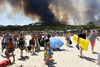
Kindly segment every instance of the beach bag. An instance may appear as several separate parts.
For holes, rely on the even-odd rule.
[[[32,40],[30,38],[29,44],[32,45]]]
[[[40,45],[37,45],[37,49],[40,49]]]
[[[28,46],[24,49],[28,52],[31,50],[32,46]]]
[[[6,59],[8,60],[5,60],[0,63],[0,67],[3,67],[11,65],[11,63],[10,59]]]
[[[30,51],[32,47],[33,46],[27,46],[28,50]]]
[[[72,44],[72,41],[70,39],[69,44]]]
[[[40,46],[43,47],[44,47],[44,42],[43,37],[40,42]]]
[[[19,44],[18,43],[17,48],[21,49],[25,49],[27,47],[23,44]]]

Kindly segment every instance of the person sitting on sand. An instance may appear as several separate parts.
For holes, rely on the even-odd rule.
[[[89,39],[91,42],[91,46],[92,52],[94,55],[94,50],[93,52],[94,48],[96,39],[100,40],[96,37],[98,36],[96,35],[94,30],[93,29],[93,33],[94,34],[90,35]]]
[[[22,33],[21,32],[20,37],[18,40],[19,44],[18,46],[20,47],[21,52],[20,57],[23,58],[23,50],[25,49],[24,45],[25,43],[24,39],[25,39]]]
[[[9,54],[12,53],[14,63],[15,61],[14,52],[15,46],[13,42],[12,41],[12,37],[11,39],[10,37],[9,42],[7,46],[8,59],[9,59]]]
[[[45,63],[46,64],[48,64],[49,59],[52,58],[53,52],[51,51],[52,49],[50,45],[49,40],[46,40],[46,48],[45,46],[46,52],[45,58],[46,57],[45,59],[44,57]]]

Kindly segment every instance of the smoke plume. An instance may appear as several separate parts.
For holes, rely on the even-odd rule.
[[[100,10],[99,12],[100,8],[99,9],[100,5],[100,0],[0,0],[0,6],[4,5],[5,2],[10,4],[12,6],[14,14],[15,13],[19,12],[17,11],[22,11],[26,17],[27,16],[29,18],[33,19],[33,20],[37,18],[44,22],[53,23],[58,23],[60,22],[62,24],[72,24],[72,23],[76,25],[85,24],[90,21],[96,22],[95,23],[96,25],[100,25]],[[10,15],[7,16],[10,17]]]

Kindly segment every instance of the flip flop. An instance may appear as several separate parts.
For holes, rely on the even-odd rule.
[[[76,44],[76,48],[79,50],[80,49],[78,44],[77,46]]]

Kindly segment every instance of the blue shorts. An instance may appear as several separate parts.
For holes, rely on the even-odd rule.
[[[68,41],[71,39],[67,38],[67,42]]]

